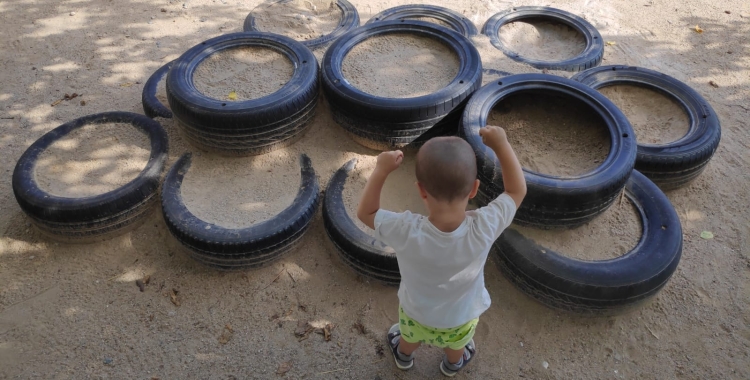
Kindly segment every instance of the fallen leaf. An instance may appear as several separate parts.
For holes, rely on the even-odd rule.
[[[695,32],[700,33],[698,34],[702,34],[704,30],[697,25],[694,28]]]
[[[289,371],[292,367],[293,366],[291,361],[287,361],[289,362],[284,362],[280,363],[277,369],[276,374],[281,375],[283,375]]]
[[[85,106],[86,104],[87,103],[83,100],[81,100],[80,103],[81,106]]]
[[[385,354],[384,353],[384,346],[380,343],[378,342],[375,347],[376,353],[378,356],[382,358]]]
[[[611,46],[616,45],[616,42],[614,41],[607,41],[606,44],[606,46]]]
[[[148,275],[143,279],[143,283],[145,284],[149,284],[151,278],[150,275]]]
[[[308,338],[309,333],[313,331],[314,327],[309,324],[306,320],[299,320],[298,323],[294,333],[299,339],[300,341]]]
[[[352,327],[361,334],[364,335],[367,333],[365,326],[359,321],[358,321],[354,323]]]
[[[181,304],[179,299],[178,298],[178,293],[180,292],[175,289],[172,289],[170,293],[169,294],[171,300],[174,305],[179,307]]]
[[[138,287],[140,290],[140,292],[144,292],[145,290],[145,286],[143,281],[139,279],[135,281],[135,283]]]
[[[52,108],[53,107],[61,103],[64,99],[61,99],[57,100],[55,102],[51,103]]]
[[[713,239],[714,237],[713,233],[709,231],[702,231],[700,235],[701,238],[706,240]]]
[[[233,101],[237,100],[237,93],[235,91],[231,91],[228,95],[228,99]]]
[[[731,11],[727,10],[725,10],[726,15],[727,14],[731,14]]]
[[[331,339],[331,333],[334,327],[332,324],[326,324],[324,328],[323,327],[324,340],[326,341],[330,341]]]
[[[128,82],[120,84],[120,87],[130,87],[134,84],[130,82]]]
[[[228,324],[227,323],[222,331],[222,333],[218,338],[218,342],[221,344],[227,344],[231,339],[233,335],[233,331],[230,325]]]
[[[719,88],[719,86],[716,82],[712,81],[709,81],[709,85],[710,85],[715,88]]]

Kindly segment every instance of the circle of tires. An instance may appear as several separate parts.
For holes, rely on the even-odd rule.
[[[228,34],[213,38],[194,46],[177,59],[168,73],[166,85],[168,100],[174,117],[187,140],[196,147],[221,154],[241,156],[263,154],[292,144],[303,136],[315,111],[319,94],[317,60],[311,51],[300,43],[288,37],[262,32],[249,32]],[[258,46],[272,49],[284,55],[292,62],[294,69],[291,79],[276,92],[260,98],[240,101],[229,101],[211,98],[199,92],[193,82],[193,75],[197,67],[212,54],[229,49],[249,46]]]
[[[521,206],[516,213],[514,221],[520,224],[541,228],[573,228],[591,220],[609,207],[624,187],[634,167],[636,148],[632,128],[625,116],[611,101],[595,90],[576,81],[548,74],[517,74],[489,83],[476,92],[467,104],[463,114],[460,134],[471,146],[475,152],[480,186],[476,199],[479,204],[486,205],[504,191],[499,162],[493,151],[483,144],[478,130],[486,125],[488,115],[494,106],[505,98],[521,92],[548,92],[574,98],[588,105],[601,117],[609,132],[611,145],[609,154],[598,167],[587,173],[575,176],[559,177],[523,169],[527,185],[527,194]]]
[[[342,36],[329,47],[323,59],[322,82],[324,92],[329,103],[334,121],[341,125],[355,141],[369,148],[379,150],[404,147],[409,144],[416,144],[434,136],[456,134],[458,127],[458,119],[468,98],[481,86],[482,72],[481,62],[478,51],[466,37],[450,29],[431,23],[404,19],[393,21],[385,21],[365,25]],[[343,75],[342,64],[345,57],[354,46],[369,38],[395,33],[408,33],[435,39],[445,44],[455,51],[459,59],[460,65],[457,75],[447,86],[431,94],[410,98],[387,98],[368,94],[352,86]]]
[[[15,197],[21,208],[43,234],[55,240],[66,242],[81,243],[103,240],[124,233],[137,226],[158,202],[158,193],[160,182],[160,176],[166,161],[168,146],[168,139],[166,133],[159,123],[145,116],[127,112],[107,112],[82,117],[61,125],[42,136],[25,151],[16,164],[12,178],[12,186]],[[119,188],[99,195],[77,198],[57,196],[46,192],[40,188],[35,179],[35,169],[39,156],[54,143],[77,129],[89,125],[107,123],[127,123],[147,135],[150,141],[151,149],[148,163],[136,178]]]
[[[676,141],[664,144],[638,144],[635,168],[665,190],[678,188],[691,182],[701,174],[717,149],[721,138],[721,129],[718,117],[707,101],[693,89],[684,83],[668,75],[644,68],[624,66],[603,66],[579,73],[571,78],[595,89],[613,85],[624,84],[639,86],[662,93],[678,102],[686,112],[690,121],[688,132]]]
[[[556,8],[535,6],[523,6],[504,10],[492,16],[483,26],[482,33],[489,37],[491,44],[515,61],[527,64],[537,69],[560,70],[577,72],[597,66],[601,63],[604,50],[602,38],[596,28],[587,21],[576,15]],[[502,42],[499,36],[500,28],[504,25],[525,19],[548,20],[566,25],[576,30],[586,39],[586,46],[580,53],[573,57],[557,61],[550,61],[527,58],[512,50]]]
[[[528,239],[512,228],[506,229],[494,245],[499,269],[513,284],[538,301],[553,308],[588,314],[611,314],[633,306],[656,294],[668,281],[676,269],[681,257],[682,247],[682,230],[678,216],[667,197],[654,183],[637,171],[633,171],[625,188],[625,193],[640,214],[643,233],[641,239],[633,249],[624,255],[614,259],[602,261],[583,261],[567,257],[539,245]]]
[[[304,45],[311,49],[316,49],[326,45],[352,29],[357,28],[360,24],[360,20],[357,9],[348,0],[336,0],[335,4],[342,11],[342,17],[338,25],[329,33],[314,39],[299,41]],[[246,18],[243,25],[243,31],[247,32],[256,31],[262,31],[256,26],[255,17],[251,11]],[[290,0],[275,0],[269,4],[261,6],[270,6],[274,4],[282,4]]]
[[[447,8],[438,6],[423,4],[408,4],[387,9],[371,17],[366,24],[383,21],[420,18],[432,18],[441,21],[457,32],[469,38],[478,34],[476,26],[468,19],[459,13]]]
[[[310,160],[305,154],[300,157],[301,173],[301,184],[294,200],[291,205],[272,218],[250,227],[237,229],[227,228],[201,220],[188,210],[182,199],[181,190],[182,181],[191,164],[191,156],[189,153],[182,156],[169,171],[164,182],[162,194],[162,212],[170,233],[185,247],[192,258],[208,266],[223,270],[235,270],[262,266],[275,260],[294,247],[307,230],[314,216],[319,200],[319,184]]]
[[[326,232],[345,263],[357,272],[361,274],[389,285],[398,285],[401,279],[395,252],[389,247],[361,230],[352,220],[346,210],[342,196],[344,187],[349,174],[356,164],[356,159],[352,159],[339,169],[331,178],[326,188],[323,203],[323,219]]]
[[[151,118],[159,117],[166,118],[172,118],[172,111],[161,102],[157,97],[158,84],[166,76],[174,62],[175,61],[171,61],[161,67],[151,75],[144,85],[142,92],[142,103],[145,114]]]

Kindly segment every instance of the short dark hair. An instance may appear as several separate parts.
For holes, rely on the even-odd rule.
[[[461,199],[468,196],[472,190],[477,176],[476,158],[472,148],[466,141],[457,137],[437,137],[429,140],[418,150],[416,161],[416,177],[427,193],[438,200],[451,202],[456,199]]]

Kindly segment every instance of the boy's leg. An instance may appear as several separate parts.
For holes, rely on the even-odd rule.
[[[411,356],[411,355],[421,344],[420,342],[412,343],[406,342],[406,341],[402,339],[401,338],[398,347],[398,352],[406,356]]]
[[[446,347],[445,349],[444,347],[444,352],[446,356],[447,361],[451,364],[457,364],[461,361],[465,351],[465,347],[458,350],[454,350]]]
[[[448,348],[444,348],[445,356],[440,365],[440,369],[443,374],[449,377],[453,377],[462,368],[467,365],[476,354],[476,350],[473,339],[463,348],[458,350]]]

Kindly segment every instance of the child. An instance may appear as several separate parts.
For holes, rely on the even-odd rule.
[[[453,376],[476,355],[473,339],[479,316],[490,307],[490,299],[484,285],[483,270],[491,245],[511,222],[526,193],[526,185],[522,170],[502,127],[488,126],[479,130],[482,141],[496,153],[501,165],[505,192],[485,207],[472,211],[466,211],[468,200],[476,195],[479,183],[474,152],[467,142],[457,137],[441,137],[428,140],[420,149],[416,158],[416,185],[429,213],[427,217],[409,212],[396,213],[380,209],[380,193],[387,176],[401,165],[404,154],[400,151],[383,152],[378,156],[375,169],[365,186],[357,212],[358,218],[366,225],[375,230],[376,237],[396,251],[401,277],[399,292],[399,322],[391,327],[387,336],[397,367],[405,371],[413,366],[414,351],[423,343],[443,348],[445,354],[439,367],[445,376]]]

